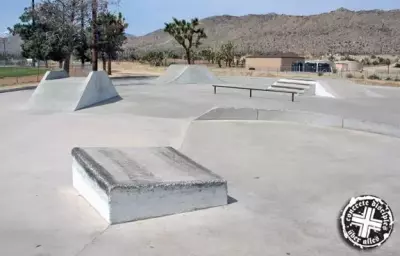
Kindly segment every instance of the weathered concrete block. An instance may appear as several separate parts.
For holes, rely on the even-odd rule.
[[[51,71],[47,71],[43,77],[41,81],[52,80],[67,78],[69,77],[69,76],[67,72],[63,70],[55,70]]]
[[[72,149],[73,162],[72,167],[73,185],[86,200],[111,224],[131,221],[190,211],[227,204],[227,184],[225,180],[195,162],[171,147],[155,147],[151,148],[78,148]]]

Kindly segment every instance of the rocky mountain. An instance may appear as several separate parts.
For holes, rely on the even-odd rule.
[[[291,52],[314,55],[332,53],[367,54],[400,54],[400,10],[381,11],[383,10],[353,11],[341,8],[331,12],[308,16],[285,15],[272,13],[263,15],[229,16],[229,15],[209,17],[200,21],[208,37],[202,47],[218,47],[222,43],[233,41],[236,45],[238,50],[244,53]],[[125,46],[135,48],[139,51],[159,49],[160,50],[169,50],[180,49],[174,39],[160,29],[144,36],[130,37]]]

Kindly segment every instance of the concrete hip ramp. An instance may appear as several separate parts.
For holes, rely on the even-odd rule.
[[[119,96],[112,82],[104,71],[91,72],[86,78],[78,77],[70,77],[63,71],[48,71],[42,79],[38,86],[35,90],[28,102],[27,109],[31,110],[62,111],[75,111]]]
[[[168,67],[165,73],[156,79],[155,80],[155,84],[222,84],[225,83],[218,78],[212,73],[209,70],[205,65],[172,65]]]

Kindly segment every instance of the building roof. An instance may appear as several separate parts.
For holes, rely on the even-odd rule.
[[[276,53],[272,53],[256,55],[249,56],[246,58],[304,58],[304,57],[292,52],[288,52],[282,53],[283,52],[278,52]]]

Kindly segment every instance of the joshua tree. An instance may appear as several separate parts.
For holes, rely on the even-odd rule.
[[[207,38],[203,28],[198,28],[199,24],[198,18],[192,19],[190,23],[185,20],[179,20],[173,17],[173,22],[169,23],[165,23],[165,27],[164,31],[168,33],[175,38],[176,41],[184,48],[186,55],[188,64],[193,64],[192,57],[192,48],[194,47],[198,48],[201,44],[200,40]]]
[[[390,69],[391,61],[388,57],[385,61],[386,66],[387,64],[388,72],[387,70],[388,74],[390,73]]]

